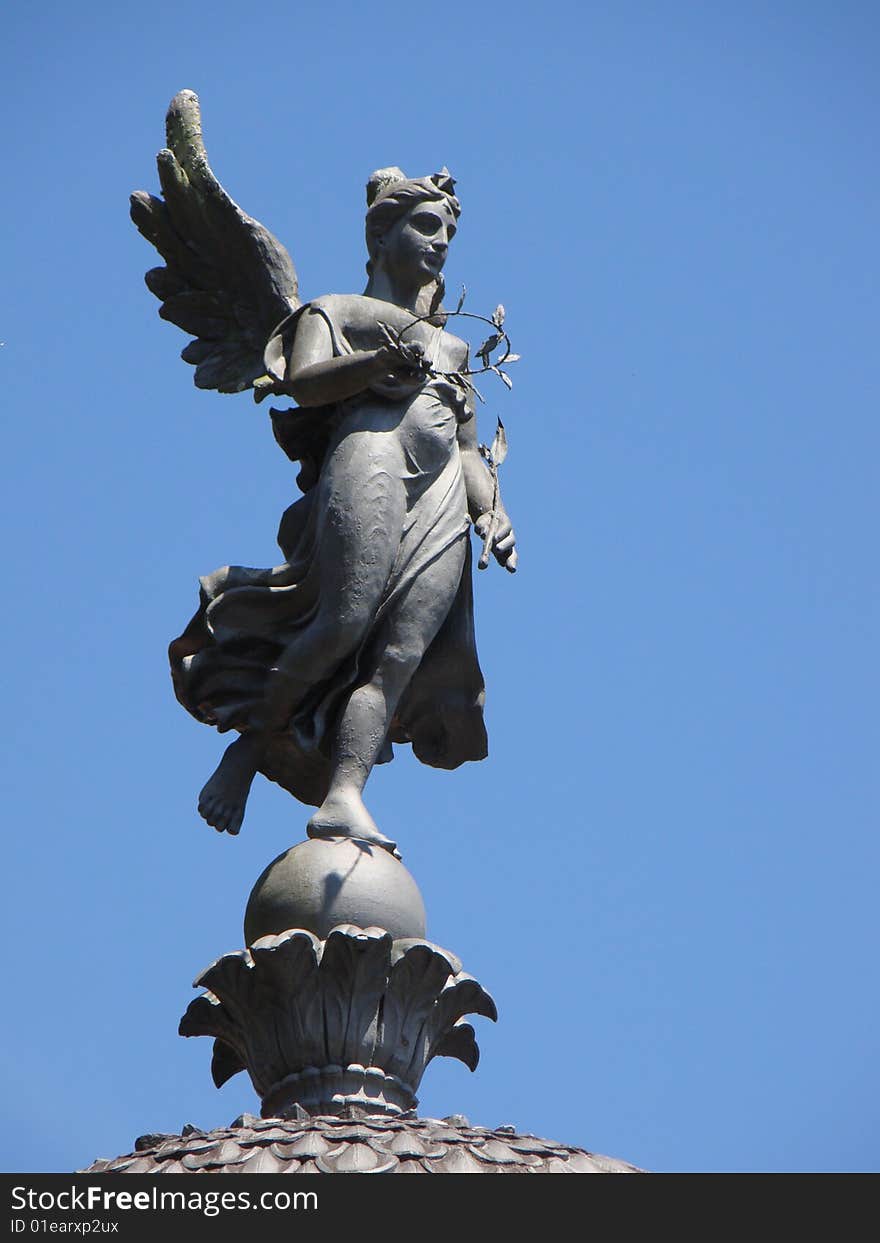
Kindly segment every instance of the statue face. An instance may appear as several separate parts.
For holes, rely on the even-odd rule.
[[[408,285],[424,286],[437,278],[441,273],[447,256],[449,244],[456,231],[455,217],[444,201],[438,200],[418,203],[392,225],[380,240],[384,265],[392,278]]]

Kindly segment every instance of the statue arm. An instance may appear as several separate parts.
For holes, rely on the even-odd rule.
[[[321,313],[305,313],[297,329],[286,377],[281,387],[303,407],[317,407],[336,403],[357,395],[378,384],[411,378],[412,371],[390,347],[385,346],[334,356],[333,343],[328,323]]]
[[[493,499],[493,485],[491,476],[478,450],[475,418],[472,414],[467,421],[459,425],[458,436],[462,468],[467,496],[469,516],[475,523],[485,514],[491,511]]]
[[[484,538],[489,528],[493,512],[494,489],[491,475],[479,452],[475,413],[472,394],[468,399],[469,418],[458,425],[458,439],[469,514],[474,524],[478,537]],[[497,523],[491,549],[499,562],[512,571],[516,566],[515,534],[499,493],[496,511]],[[467,357],[462,366],[467,367]]]

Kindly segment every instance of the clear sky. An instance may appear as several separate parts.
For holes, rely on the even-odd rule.
[[[5,15],[0,63],[6,133],[0,348],[5,419],[4,789],[6,836],[0,1169],[65,1170],[129,1150],[138,1133],[224,1125],[256,1101],[244,1075],[217,1092],[209,1081],[210,1043],[175,1035],[197,971],[240,944],[248,889],[269,860],[303,836],[308,809],[259,778],[241,838],[219,838],[197,818],[195,796],[220,755],[221,739],[183,713],[172,696],[164,649],[195,608],[197,576],[224,564],[273,565],[277,519],[295,493],[295,470],[273,443],[264,406],[194,390],[179,330],[160,321],[141,274],[157,260],[126,216],[129,191],[156,188],[167,101],[182,86],[199,91],[210,161],[229,192],[291,249],[305,297],[363,289],[363,185],[373,168],[397,163],[416,176],[449,165],[464,209],[446,273],[476,311],[504,302],[519,362],[512,394],[486,384],[483,439],[501,413],[511,440],[502,486],[520,538],[520,573],[491,568],[476,581],[478,642],[487,685],[488,762],[441,774],[402,754],[370,783],[371,807],[424,890],[432,939],[454,950],[499,1002],[499,1025],[476,1021],[484,1059],[476,1074],[439,1060],[424,1077],[421,1113],[507,1124],[660,1170],[865,1170],[878,1168],[877,508],[880,11],[868,0],[689,3],[332,4],[44,3]]]

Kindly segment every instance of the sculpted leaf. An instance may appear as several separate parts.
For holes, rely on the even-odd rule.
[[[500,329],[502,328],[505,317],[505,309],[503,304],[498,304],[492,316],[492,322]]]
[[[482,358],[484,367],[490,367],[490,354],[497,348],[500,343],[502,338],[499,334],[495,333],[482,342],[476,351],[477,355]]]
[[[475,1071],[479,1062],[479,1048],[476,1041],[474,1027],[460,1019],[438,1042],[434,1050],[434,1056],[443,1056],[457,1059],[465,1064],[471,1071]]]
[[[387,344],[395,348],[398,346],[398,340],[385,321],[378,321],[377,326]]]
[[[502,422],[499,417],[498,421],[496,434],[492,446],[492,457],[496,465],[499,466],[503,463],[507,455],[508,449],[508,444],[505,429]]]

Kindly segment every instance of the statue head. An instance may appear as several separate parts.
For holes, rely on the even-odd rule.
[[[454,192],[454,181],[447,169],[420,179],[408,179],[398,167],[375,171],[367,185],[366,239],[369,256],[367,271],[371,278],[383,266],[390,276],[422,287],[421,300],[432,313],[439,308],[444,288],[442,271],[451,239],[455,232],[461,208]]]

